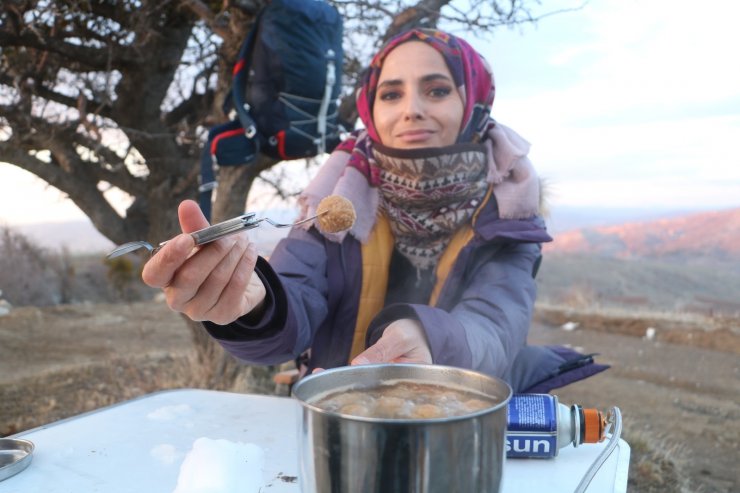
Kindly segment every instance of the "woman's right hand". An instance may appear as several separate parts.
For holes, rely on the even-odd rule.
[[[261,306],[267,291],[254,270],[258,256],[256,246],[250,242],[245,234],[234,234],[197,248],[189,233],[209,226],[197,203],[188,199],[181,203],[178,209],[179,220],[183,233],[174,238],[158,251],[144,266],[142,278],[147,285],[163,289],[168,306],[172,309],[185,314],[194,321],[210,321],[220,325],[225,325]]]
[[[424,330],[420,322],[414,319],[399,319],[389,324],[385,329],[382,335],[376,343],[357,356],[351,361],[351,365],[356,365],[378,363],[413,363],[432,364],[432,358],[431,349]]]

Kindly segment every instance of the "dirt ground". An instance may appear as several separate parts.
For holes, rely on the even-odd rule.
[[[542,344],[568,344],[588,352],[598,352],[597,361],[613,365],[607,372],[554,392],[566,404],[577,403],[605,410],[617,405],[623,414],[624,436],[632,448],[629,491],[727,493],[740,491],[740,359],[740,332],[732,330],[722,336],[730,339],[718,351],[713,344],[691,345],[692,338],[679,338],[678,342],[648,341],[634,334],[605,332],[602,327],[590,329],[587,319],[575,330],[569,331],[538,321],[532,329],[531,342]],[[78,305],[47,308],[19,307],[0,319],[0,436],[11,434],[62,418],[164,388],[193,387],[187,372],[192,356],[190,335],[180,318],[158,302],[124,305]]]
[[[740,490],[740,354],[662,342],[648,341],[638,337],[590,331],[585,327],[569,332],[536,324],[531,332],[531,343],[550,344],[567,344],[601,354],[595,358],[600,362],[610,364],[612,368],[594,377],[555,391],[562,402],[607,409],[613,406],[619,407],[623,417],[624,435],[635,452],[643,446],[674,463],[681,488],[674,491],[732,493]],[[641,474],[651,476],[650,464],[637,465],[633,461],[629,477]]]

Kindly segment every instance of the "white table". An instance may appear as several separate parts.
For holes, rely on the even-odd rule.
[[[0,493],[79,493],[94,492],[117,493],[171,493],[176,487],[181,465],[197,438],[204,437],[258,445],[265,452],[261,491],[272,493],[298,493],[297,429],[299,424],[299,405],[292,398],[185,389],[160,392],[47,425],[14,436],[31,440],[36,446],[32,463],[22,472],[0,483]],[[563,448],[557,458],[549,460],[506,460],[502,491],[509,493],[540,491],[551,493],[574,491],[584,473],[606,444]],[[593,480],[587,492],[626,492],[630,447],[622,440]]]

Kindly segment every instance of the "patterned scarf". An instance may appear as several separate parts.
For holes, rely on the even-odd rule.
[[[479,144],[461,144],[440,148],[400,150],[388,148],[376,143],[373,149],[375,160],[379,164],[380,194],[380,204],[388,216],[398,250],[418,269],[425,270],[435,265],[457,228],[468,221],[480,204],[488,186],[485,180],[488,168],[485,145]]]

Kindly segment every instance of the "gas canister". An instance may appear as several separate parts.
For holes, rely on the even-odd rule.
[[[607,420],[600,410],[573,405],[569,407],[559,402],[557,396],[546,394],[514,394],[508,404],[506,442],[506,454],[508,458],[551,458],[557,456],[559,449],[571,444],[576,447],[584,443],[598,443],[605,439]]]

